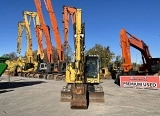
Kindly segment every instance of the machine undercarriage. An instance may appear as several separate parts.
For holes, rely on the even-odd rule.
[[[103,89],[101,85],[85,84],[66,84],[68,85],[64,86],[61,92],[61,102],[71,102],[71,108],[74,109],[87,109],[89,104],[89,102],[98,102],[103,103],[104,101],[104,93]]]

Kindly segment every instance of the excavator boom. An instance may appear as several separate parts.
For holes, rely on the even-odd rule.
[[[149,83],[154,83],[154,81],[159,72],[160,68],[160,58],[152,58],[151,53],[150,55],[149,47],[141,40],[131,34],[124,29],[121,29],[120,32],[120,39],[122,52],[122,56],[124,60],[123,64],[122,65],[123,70],[119,70],[116,75],[115,84],[117,84],[121,86],[126,87],[141,88],[151,89],[155,88],[149,85],[147,87],[144,83],[150,84]],[[132,66],[130,50],[130,47],[133,47],[141,52],[143,64],[139,67],[135,67],[139,69],[138,70],[134,70]],[[155,83],[157,83],[156,80]],[[150,75],[152,76],[149,76]],[[151,79],[148,79],[149,78]],[[152,82],[151,81],[152,79]]]
[[[19,53],[20,55],[21,51],[22,39],[22,33],[24,29],[24,24],[25,26],[24,22],[18,22],[18,32],[17,45],[17,53]]]
[[[120,32],[120,39],[122,51],[122,57],[123,55],[124,63],[122,65],[124,72],[128,72],[132,70],[132,64],[131,60],[130,47],[131,46],[140,51],[142,55],[143,64],[144,64],[143,70],[148,72],[152,72],[152,64],[154,63],[151,63],[155,61],[153,60],[158,60],[153,58],[152,57],[150,53],[149,48],[143,41],[132,35],[124,29],[123,28]]]
[[[26,33],[27,43],[27,50],[26,54],[28,62],[31,63],[33,62],[33,58],[32,47],[32,42],[30,30],[30,25],[27,19],[28,18],[24,16],[24,22],[18,22],[18,31],[17,46],[17,52],[20,53],[21,51],[21,45],[22,39],[22,35],[24,28],[26,29]]]
[[[46,8],[49,14],[51,22],[52,28],[55,38],[56,46],[57,46],[58,58],[59,62],[64,61],[63,44],[62,46],[62,44],[59,31],[57,22],[56,18],[52,5],[51,0],[44,0],[44,2],[46,6]]]
[[[40,20],[41,28],[44,34],[46,40],[47,48],[47,54],[48,60],[49,62],[53,62],[53,51],[51,39],[50,35],[50,31],[48,30],[50,30],[49,26],[46,25],[44,19],[41,8],[41,4],[39,0],[34,0],[38,15]]]
[[[37,53],[38,61],[41,60],[45,59],[44,58],[44,50],[42,38],[42,31],[40,23],[40,20],[37,12],[35,12],[25,11],[24,14],[25,15],[27,16],[25,17],[29,16],[33,21],[34,22],[34,26],[36,34],[38,46],[38,52]]]
[[[29,63],[33,63],[33,57],[32,44],[32,40],[30,28],[30,22],[28,20],[26,14],[25,16],[25,12],[23,13],[24,15],[24,20],[26,31],[26,35],[28,43],[27,41],[28,46],[27,44],[27,50],[26,55],[29,62]]]
[[[75,14],[77,10],[75,7],[70,7],[64,6],[63,9],[63,16],[64,30],[63,29],[64,33],[64,41],[65,39],[64,45],[67,49],[68,45],[68,40],[69,26],[70,16],[72,20],[72,24],[74,24],[75,20]]]

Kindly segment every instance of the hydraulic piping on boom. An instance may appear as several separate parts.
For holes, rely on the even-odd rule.
[[[75,57],[75,61],[67,64],[66,72],[66,76],[65,80],[67,84],[68,85],[64,86],[61,92],[61,101],[64,102],[70,102],[71,104],[71,108],[74,109],[87,109],[88,107],[88,102],[90,101],[97,102],[104,102],[104,94],[102,86],[100,84],[99,72],[100,70],[100,60],[99,56],[95,55],[92,55],[84,56],[85,44],[85,25],[86,24],[82,23],[82,11],[81,9],[77,9],[75,8],[76,11],[74,17],[75,15],[74,30],[74,39]]]

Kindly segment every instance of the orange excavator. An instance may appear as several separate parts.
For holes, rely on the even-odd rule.
[[[56,46],[58,55],[58,71],[59,73],[63,73],[63,74],[65,73],[67,60],[64,59],[64,52],[65,48],[63,48],[63,44],[62,44],[60,35],[58,26],[56,18],[53,7],[52,6],[51,0],[44,0],[45,5],[49,15],[50,19],[53,32],[55,41],[56,42]],[[65,40],[64,44],[65,43],[67,43],[69,42]]]
[[[51,63],[53,62],[53,51],[51,39],[49,29],[50,31],[49,26],[46,25],[45,22],[42,12],[41,7],[41,3],[40,5],[39,0],[34,0],[35,2],[36,7],[40,22],[39,30],[40,28],[43,32],[46,40],[47,50],[47,54],[48,62]]]
[[[49,30],[48,32],[48,27],[46,25],[43,17],[41,5],[41,1],[39,0],[34,0],[38,15],[39,15],[40,23],[42,25],[38,26],[41,27],[42,31],[43,31],[47,41],[47,45],[49,49],[48,50],[47,55],[48,53],[48,58],[50,59],[48,63],[42,63],[41,62],[40,67],[39,69],[43,72],[44,78],[54,78],[54,76],[58,74],[59,76],[60,70],[61,69],[63,69],[58,67],[60,67],[59,64],[64,61],[64,56],[62,44],[60,37],[60,36],[57,23],[53,8],[52,9],[52,4],[50,0],[44,0],[44,2],[45,4],[50,17],[51,22],[53,31],[54,34],[57,47],[58,57],[58,63],[56,60],[55,62],[53,58],[52,58],[53,56],[52,45]]]
[[[52,28],[54,35],[55,39],[54,37],[56,43],[58,55],[58,60],[59,62],[64,61],[64,57],[63,48],[61,40],[59,31],[57,22],[56,18],[52,5],[51,0],[44,0],[44,2],[46,6],[46,8],[48,12],[50,19]]]
[[[124,61],[122,65],[123,71],[122,70],[121,75],[144,75],[149,74],[147,75],[152,75],[158,72],[160,65],[159,67],[160,58],[152,58],[151,53],[150,55],[149,47],[141,40],[127,32],[125,29],[122,29],[120,32],[120,39],[122,52],[122,56]],[[131,58],[130,48],[131,46],[140,51],[142,56],[143,65],[140,68],[139,66],[139,71],[137,72],[138,71],[133,71],[132,63]]]

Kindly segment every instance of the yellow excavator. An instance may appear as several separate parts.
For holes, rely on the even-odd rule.
[[[37,62],[33,60],[33,55],[32,44],[32,40],[30,27],[31,15],[29,21],[27,15],[31,12],[25,11],[23,13],[24,21],[22,22],[18,22],[18,31],[17,46],[17,53],[19,53],[20,55],[21,50],[22,34],[25,27],[26,32],[27,44],[27,49],[26,53],[27,59],[23,61],[25,62],[23,67],[20,73],[22,77],[23,76],[28,76],[31,72],[35,72],[37,68],[38,63]]]
[[[7,60],[6,63],[8,66],[6,72],[9,72],[7,73],[13,76],[17,76],[22,73],[25,66],[27,62],[26,60],[21,58],[20,56],[18,59],[14,60]],[[18,31],[17,46],[17,52],[20,53],[21,51],[21,44],[22,38],[21,40],[22,36],[23,29],[25,26],[25,22],[18,22]],[[26,53],[28,53],[27,56],[29,57],[27,57],[32,63],[31,55],[32,57],[32,53],[28,52]],[[29,38],[27,34],[29,33],[27,29],[26,30],[26,34],[27,38]],[[29,49],[33,50],[29,47],[27,49],[29,51],[31,50]],[[28,43],[30,43],[31,46],[30,40],[28,40]],[[27,45],[28,47],[29,45]]]
[[[74,17],[75,18],[74,29],[74,41],[75,55],[74,53],[75,61],[73,62],[67,63],[66,71],[66,75],[65,80],[67,84],[68,85],[64,86],[61,92],[61,102],[70,102],[71,104],[71,109],[87,109],[88,107],[88,103],[91,102],[104,102],[104,92],[102,87],[100,84],[100,74],[99,76],[100,70],[100,57],[97,55],[90,55],[84,56],[85,44],[85,25],[86,24],[82,23],[82,10],[80,9],[75,8],[76,10]]]
[[[22,58],[20,57],[16,60],[7,60],[6,62],[8,66],[7,71],[5,72],[9,72],[11,75],[18,76],[16,75],[23,76],[30,76],[34,75],[34,72],[36,72],[38,65],[37,61],[33,60],[32,42],[32,40],[30,26],[31,21],[35,22],[34,23],[34,27],[36,32],[38,44],[37,59],[42,60],[43,60],[44,56],[44,50],[42,40],[42,30],[41,30],[35,26],[40,25],[39,17],[37,13],[37,12],[24,11],[23,13],[23,17],[24,21],[18,22],[18,30],[17,47],[17,53],[21,53],[22,34],[25,28],[26,32],[27,44],[27,49],[26,53],[27,59]]]
[[[25,60],[20,57],[18,59],[14,60],[6,60],[6,63],[8,66],[5,72],[5,74],[13,76],[18,76],[19,73],[21,73],[23,68],[24,68],[25,64]]]

